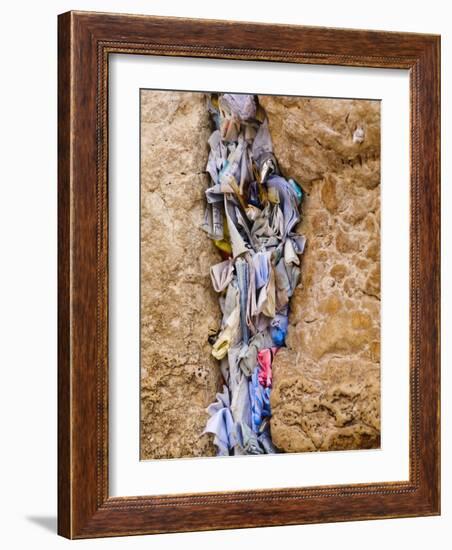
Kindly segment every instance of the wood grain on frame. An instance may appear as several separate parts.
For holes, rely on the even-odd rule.
[[[58,334],[58,424],[59,469],[58,474],[58,532],[69,538],[77,538],[323,522],[439,514],[440,503],[439,424],[439,387],[440,243],[439,82],[440,38],[432,35],[353,30],[111,14],[69,12],[59,16],[58,198],[59,214],[58,275],[59,297]],[[139,497],[108,497],[108,124],[108,57],[110,53],[183,56],[410,69],[411,111],[410,328],[410,481],[337,486]]]

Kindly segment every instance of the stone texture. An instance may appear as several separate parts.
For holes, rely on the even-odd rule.
[[[215,394],[221,386],[218,364],[212,357],[207,339],[210,328],[218,328],[220,314],[217,297],[211,288],[209,267],[221,260],[201,228],[204,212],[204,193],[208,180],[204,170],[207,157],[210,128],[203,94],[192,93],[142,91],[141,98],[141,411],[141,459],[215,455],[215,451],[210,435],[201,435],[208,416],[204,409],[215,399]]]
[[[307,192],[303,206],[303,220],[298,229],[307,236],[307,246],[302,258],[301,281],[292,298],[289,331],[287,341],[288,349],[282,350],[276,355],[273,377],[271,433],[276,446],[286,452],[353,449],[378,447],[380,443],[380,219],[380,103],[375,101],[313,99],[261,96],[259,100],[267,111],[275,152],[283,173],[298,180]]]

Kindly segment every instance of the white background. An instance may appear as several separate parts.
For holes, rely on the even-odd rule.
[[[408,455],[409,391],[409,76],[406,70],[351,68],[221,60],[185,59],[130,55],[114,55],[110,61],[110,162],[109,166],[110,236],[110,361],[109,365],[110,447],[110,494],[114,496],[223,491],[407,480],[409,475]],[[213,84],[220,90],[277,94],[366,98],[381,99],[381,181],[382,308],[381,315],[381,350],[382,432],[381,449],[322,453],[293,453],[259,456],[200,458],[185,460],[155,460],[139,461],[139,354],[140,350],[139,255],[140,246],[139,151],[139,89],[152,86],[163,89],[207,89]]]
[[[447,184],[451,179],[450,140],[450,98],[452,19],[447,10],[448,2],[398,2],[382,0],[377,3],[342,1],[295,2],[291,0],[259,1],[230,0],[226,3],[199,1],[74,1],[63,1],[3,3],[1,16],[2,76],[0,91],[1,186],[0,213],[1,264],[0,279],[0,363],[4,377],[0,386],[1,442],[0,475],[2,546],[6,548],[58,548],[76,545],[91,548],[115,547],[168,549],[181,546],[189,549],[230,548],[324,548],[373,549],[403,545],[412,549],[449,548],[452,528],[451,421],[452,376],[448,367],[451,363],[451,297],[448,282],[451,276],[452,191]],[[442,145],[443,213],[443,375],[443,476],[442,517],[212,532],[74,542],[65,541],[55,535],[56,495],[56,125],[56,14],[69,9],[81,9],[285,23],[437,33],[442,33],[443,131]]]

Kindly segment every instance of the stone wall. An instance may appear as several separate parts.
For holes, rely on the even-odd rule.
[[[215,450],[210,435],[201,435],[208,416],[204,409],[214,400],[216,391],[221,387],[219,369],[207,339],[210,327],[217,329],[221,317],[217,297],[211,288],[209,267],[219,261],[219,256],[200,228],[205,209],[204,192],[208,184],[208,178],[204,171],[208,150],[207,141],[211,132],[203,94],[191,93],[142,91],[141,98],[141,385],[141,459],[215,455]]]
[[[280,350],[274,362],[274,383],[271,400],[272,409],[271,432],[275,445],[286,452],[372,448],[380,445],[380,130],[380,102],[372,101],[259,97],[267,112],[275,151],[283,173],[296,178],[307,192],[303,206],[303,220],[298,229],[307,236],[307,246],[302,258],[301,283],[292,298],[287,350]]]
[[[306,191],[300,231],[307,236],[307,247],[302,259],[302,282],[292,297],[288,349],[278,352],[274,366],[271,431],[274,443],[285,452],[378,447],[380,430],[380,384],[379,380],[380,308],[379,234],[380,220],[380,102],[259,96],[260,102],[267,111],[275,152],[283,173],[298,180]],[[220,313],[217,298],[210,286],[209,267],[221,260],[201,228],[204,211],[204,191],[209,181],[204,173],[210,127],[203,94],[142,91],[141,170],[141,459],[214,455],[210,434],[201,436],[207,417],[205,409],[221,386],[218,363],[211,357],[207,337],[210,328],[218,328]]]

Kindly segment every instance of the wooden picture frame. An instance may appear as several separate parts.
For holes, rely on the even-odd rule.
[[[440,513],[440,147],[440,37],[432,35],[323,28],[81,12],[69,12],[59,16],[58,63],[58,301],[58,533],[69,538],[79,538],[402,517],[436,515]],[[331,486],[138,497],[109,497],[108,483],[108,68],[110,53],[169,56],[179,56],[404,69],[409,70],[411,119],[410,250],[410,473],[408,481]]]

